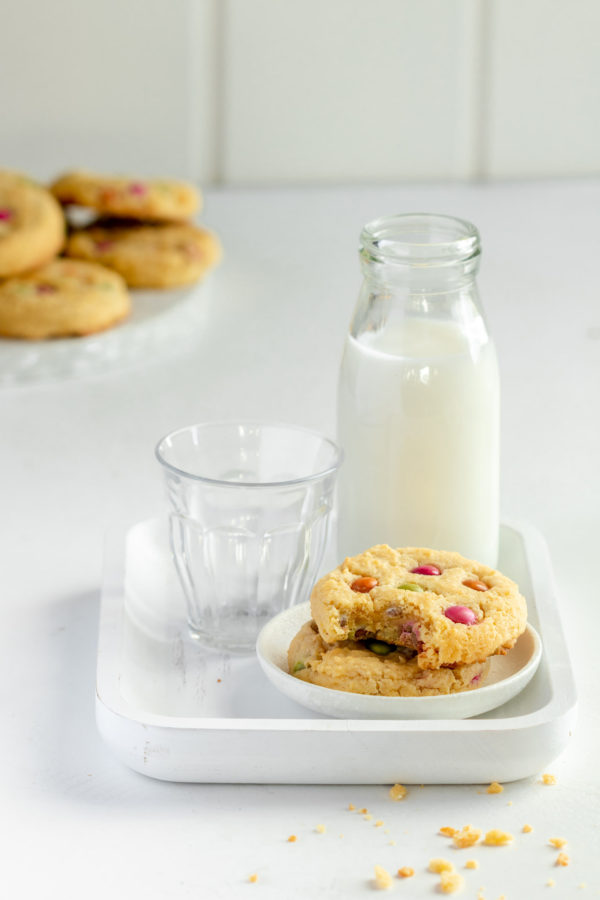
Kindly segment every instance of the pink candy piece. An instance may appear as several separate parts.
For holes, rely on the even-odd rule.
[[[426,575],[437,576],[441,575],[441,570],[437,566],[428,564],[426,565],[422,565],[412,569],[410,573],[414,573]]]
[[[49,283],[42,282],[37,285],[36,289],[38,293],[52,293],[56,291],[56,287]]]
[[[115,242],[108,240],[103,241],[96,241],[95,246],[98,251],[103,252],[113,247]]]
[[[458,624],[471,625],[477,622],[477,617],[475,612],[466,606],[458,605],[449,607],[444,611],[444,615],[452,621]]]
[[[144,195],[147,191],[147,187],[143,184],[139,182],[134,182],[130,184],[129,189],[130,193],[138,195]]]
[[[0,221],[8,221],[12,218],[13,214],[12,210],[7,208],[0,208]]]

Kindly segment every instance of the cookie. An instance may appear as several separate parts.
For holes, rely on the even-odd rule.
[[[6,337],[36,339],[90,334],[109,328],[127,316],[130,310],[131,302],[123,279],[116,273],[96,264],[64,259],[56,259],[36,270],[0,283],[0,334]]]
[[[482,662],[490,655],[507,652],[525,628],[527,615],[526,602],[515,583],[497,571],[453,553],[420,548],[393,549],[386,545],[378,545],[355,557],[349,558],[315,585],[311,597],[312,615],[324,640],[329,644],[354,638],[373,638],[417,650],[418,665],[425,669]]]
[[[7,278],[35,268],[47,262],[59,253],[63,245],[65,236],[65,220],[60,206],[52,195],[38,184],[15,172],[0,170],[0,278]]]
[[[218,239],[208,230],[189,224],[144,224],[134,223],[120,224],[114,220],[94,224],[72,233],[68,239],[66,249],[67,256],[101,263],[120,273],[130,287],[165,288],[188,284],[200,280],[221,258],[221,248]]]
[[[145,221],[184,221],[200,209],[200,194],[191,184],[169,179],[142,179],[100,175],[84,171],[74,171],[64,174],[49,187],[55,197],[64,205],[77,205],[94,209],[104,216],[122,217]]]
[[[419,697],[454,693],[474,689],[481,685],[489,667],[489,662],[433,670],[423,669],[418,665],[415,651],[375,641],[358,641],[350,640],[329,645],[324,642],[314,622],[307,622],[293,639],[288,650],[288,660],[289,672],[302,680],[328,688],[362,694],[398,697]]]

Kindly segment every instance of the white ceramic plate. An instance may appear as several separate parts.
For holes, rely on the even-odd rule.
[[[371,696],[335,690],[307,683],[289,674],[287,663],[287,650],[293,637],[304,623],[310,619],[310,602],[305,602],[279,614],[265,625],[258,637],[256,648],[261,667],[274,686],[288,697],[305,707],[323,714],[339,718],[358,719],[459,719],[472,717],[498,707],[510,700],[528,684],[538,667],[542,653],[541,641],[535,629],[530,624],[510,652],[503,656],[492,656],[489,672],[482,685],[474,690],[448,695],[415,698]]]

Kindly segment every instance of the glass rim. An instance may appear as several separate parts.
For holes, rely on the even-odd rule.
[[[216,421],[196,423],[176,429],[163,436],[155,446],[155,457],[164,468],[176,475],[212,486],[235,489],[246,488],[253,489],[270,489],[303,484],[309,482],[323,479],[337,471],[343,461],[344,453],[340,445],[332,439],[316,430],[297,425],[259,420],[216,420]],[[194,474],[178,467],[163,457],[162,448],[166,441],[179,435],[196,429],[223,428],[241,426],[264,429],[269,428],[300,432],[318,438],[324,443],[330,446],[335,454],[332,464],[316,473],[278,481],[264,481],[242,482],[231,481]]]
[[[480,234],[475,225],[465,219],[443,214],[418,212],[397,214],[380,217],[366,224],[361,231],[359,251],[364,261],[426,267],[442,266],[466,262],[479,256],[481,251]]]

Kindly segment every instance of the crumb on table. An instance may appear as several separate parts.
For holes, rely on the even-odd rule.
[[[390,798],[397,801],[402,800],[406,797],[407,793],[407,789],[401,784],[397,783],[398,784],[393,785],[389,792]]]
[[[569,856],[565,852],[560,852],[557,857],[555,865],[560,866],[568,866],[570,862]]]
[[[495,794],[502,793],[504,789],[502,785],[495,781],[490,784],[486,790],[487,794]]]
[[[439,829],[440,834],[445,836],[452,837],[457,833],[457,829],[453,828],[449,826],[444,826]]]
[[[295,834],[291,834],[287,839],[288,842],[292,843],[297,841],[297,837]]]
[[[477,843],[481,836],[481,832],[479,829],[475,829],[470,825],[465,825],[461,831],[457,831],[453,836],[453,843],[458,848],[464,848],[472,846]]]
[[[430,872],[438,874],[445,872],[450,872],[454,871],[454,866],[452,862],[443,858],[432,858],[429,862],[428,868]]]
[[[476,869],[480,866],[479,865],[478,861],[474,859],[469,859],[471,860],[467,860],[465,864],[465,868],[470,869]]]
[[[440,881],[439,886],[442,893],[452,893],[463,887],[464,880],[460,874],[454,871],[450,872],[445,871],[440,874]]]
[[[348,808],[348,810],[352,811],[355,810],[356,807],[351,803],[349,803]]]
[[[375,884],[378,889],[390,889],[393,885],[393,879],[389,872],[384,868],[376,864],[374,868],[375,878]]]
[[[317,824],[316,828],[316,832],[320,834],[322,834],[326,832],[326,826],[323,824]]]
[[[404,866],[398,869],[398,876],[402,878],[406,878],[413,877],[415,873],[413,868],[409,866]]]
[[[533,831],[533,829],[531,825],[529,824],[525,824],[522,829],[522,832],[527,833],[529,833]]]
[[[373,819],[373,815],[368,813],[363,816],[363,818],[368,821],[369,821]]]
[[[249,880],[250,883],[256,883],[258,880],[258,875],[255,873],[254,873],[250,875],[248,880]]]
[[[559,849],[563,848],[567,844],[567,840],[563,838],[550,838],[549,843],[553,846]]]
[[[546,882],[546,886],[551,887],[555,885],[555,883],[553,879],[548,879]]]
[[[513,839],[513,835],[499,829],[492,829],[486,833],[484,840],[484,844],[491,846],[503,846],[510,843]]]
[[[557,783],[557,778],[553,775],[545,772],[542,776],[542,783],[546,785],[553,785]]]

